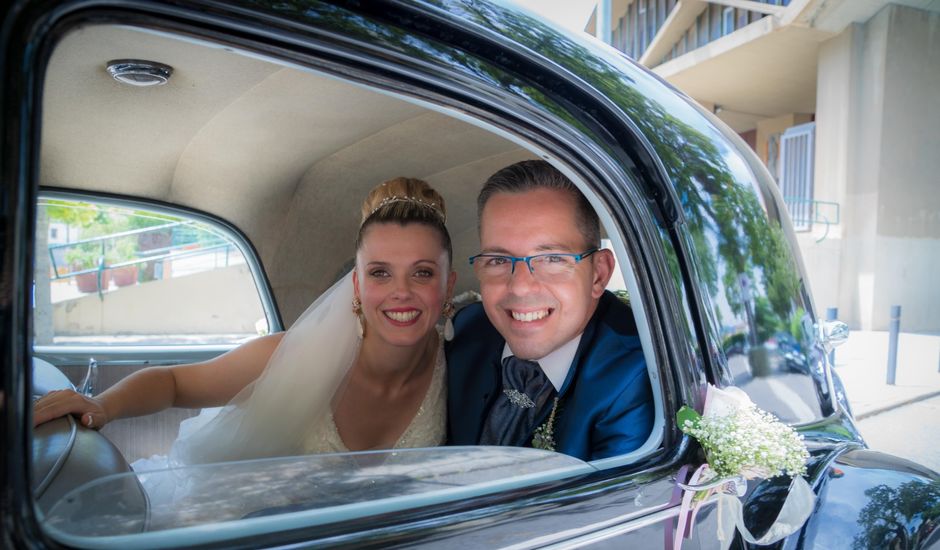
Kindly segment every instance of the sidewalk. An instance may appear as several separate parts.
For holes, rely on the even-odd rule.
[[[860,420],[914,402],[940,395],[940,335],[911,334],[901,333],[899,337],[896,378],[895,385],[887,385],[888,332],[879,331],[852,331],[847,342],[835,350],[835,369],[843,383],[856,420]]]

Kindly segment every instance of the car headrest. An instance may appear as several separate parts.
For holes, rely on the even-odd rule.
[[[44,395],[49,392],[54,390],[69,389],[75,389],[74,386],[66,376],[57,368],[49,362],[33,356],[33,378],[32,395]]]

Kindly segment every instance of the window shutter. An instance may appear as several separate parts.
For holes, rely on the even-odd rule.
[[[794,229],[801,231],[808,231],[812,228],[814,205],[814,147],[815,123],[811,122],[789,128],[782,135],[780,141],[780,187],[794,224]]]

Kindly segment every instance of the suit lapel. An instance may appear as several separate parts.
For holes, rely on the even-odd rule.
[[[578,347],[564,382],[559,392],[559,399],[564,398],[575,383],[578,371],[581,369],[581,365],[586,361],[593,347],[598,321],[607,308],[607,293],[605,292],[600,299],[597,307],[595,311],[582,334]]]
[[[582,365],[588,361],[592,350],[599,320],[605,313],[608,306],[608,294],[604,292],[593,315],[582,334],[578,347],[558,396],[559,402],[554,423],[556,427],[560,425],[560,417],[565,414],[565,402],[567,397],[576,390],[578,373],[583,367]],[[534,431],[546,421],[551,412],[551,407],[547,407],[540,415],[535,427],[529,435],[528,440],[531,441]],[[556,451],[561,449],[561,439],[566,435],[555,428],[555,437]]]
[[[474,414],[471,418],[477,419],[475,441],[479,443],[484,422],[492,406],[500,391],[501,385],[501,358],[504,341],[500,340],[499,345],[494,347],[494,352],[481,367],[481,383],[473,400]]]

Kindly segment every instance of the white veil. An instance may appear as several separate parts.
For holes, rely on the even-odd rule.
[[[193,464],[276,456],[291,456],[303,453],[303,444],[308,432],[329,413],[331,399],[354,361],[361,343],[357,328],[357,316],[352,312],[353,284],[348,272],[308,308],[285,334],[259,378],[239,392],[213,419],[203,415],[184,421],[170,454],[171,463]]]

